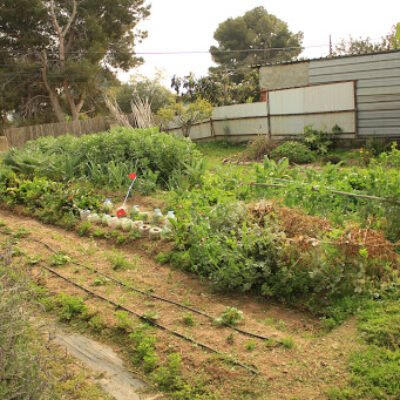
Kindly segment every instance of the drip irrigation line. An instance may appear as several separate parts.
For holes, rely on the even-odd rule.
[[[167,303],[171,304],[186,310],[202,316],[207,318],[210,320],[214,320],[214,317],[206,313],[194,308],[175,301],[152,294],[146,291],[140,290],[117,279],[112,276],[102,272],[98,270],[94,267],[90,267],[86,265],[74,261],[70,261],[71,264],[82,267],[90,271],[98,274],[108,279],[121,286],[138,293],[151,298]],[[249,332],[236,327],[229,324],[222,324],[227,327],[233,330],[246,336],[258,339],[265,341],[272,341],[278,344],[282,344],[281,342],[275,339],[268,338],[264,336]],[[49,245],[41,240],[32,237],[28,237],[23,239],[25,239],[39,243],[55,254],[59,253]],[[5,231],[0,230],[0,233],[11,235]]]
[[[250,367],[231,358],[225,354],[221,353],[217,350],[192,338],[170,329],[165,326],[158,323],[137,312],[99,294],[75,282],[56,271],[51,268],[44,265],[40,265],[40,267],[52,273],[53,274],[85,292],[106,302],[114,306],[118,309],[121,309],[135,316],[139,319],[150,324],[155,327],[159,329],[167,332],[177,337],[185,340],[212,353],[214,353],[222,357],[226,360],[235,365],[247,370],[253,374],[258,375],[259,373],[258,371]]]
[[[345,196],[360,198],[371,200],[375,200],[384,202],[388,202],[400,205],[400,201],[388,198],[362,194],[352,193],[328,188],[324,188],[334,194]],[[289,186],[284,184],[266,183],[251,182],[247,185],[254,186],[270,187],[279,188],[286,188]],[[285,181],[296,186],[308,185],[307,183],[303,183],[290,181]],[[320,192],[319,188],[315,186],[311,186],[311,190],[316,192]]]

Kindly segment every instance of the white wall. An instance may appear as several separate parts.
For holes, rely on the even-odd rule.
[[[300,88],[289,89],[273,91],[269,92],[270,108],[271,115],[301,114],[308,113],[326,112],[352,110],[355,110],[355,103],[354,82],[341,83],[322,85]]]

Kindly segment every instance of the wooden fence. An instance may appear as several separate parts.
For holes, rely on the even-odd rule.
[[[54,123],[39,125],[28,126],[19,128],[4,129],[4,134],[7,139],[9,147],[21,147],[28,141],[37,139],[46,136],[52,136],[56,137],[61,135],[70,134],[79,137],[84,135],[108,130],[114,122],[106,117],[97,117],[92,119],[61,123]]]

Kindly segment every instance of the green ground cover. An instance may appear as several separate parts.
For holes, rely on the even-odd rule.
[[[400,152],[394,145],[389,151],[365,160],[360,152],[335,152],[342,158],[358,156],[365,167],[326,163],[318,168],[293,166],[284,159],[276,162],[267,157],[263,164],[237,165],[221,164],[221,160],[242,150],[243,146],[220,143],[207,143],[195,146],[187,140],[159,133],[155,130],[131,132],[119,129],[112,132],[79,138],[63,137],[32,142],[20,150],[13,150],[5,156],[0,175],[1,202],[10,207],[21,205],[45,222],[74,227],[78,220],[78,208],[86,208],[101,211],[101,194],[93,192],[97,186],[122,191],[129,182],[127,175],[134,170],[140,175],[139,189],[146,193],[156,190],[163,190],[160,196],[168,202],[167,209],[174,209],[178,218],[173,230],[174,249],[171,253],[158,256],[158,260],[170,262],[172,266],[195,273],[210,282],[216,290],[250,292],[307,309],[323,318],[327,328],[333,328],[354,313],[360,316],[359,329],[366,344],[364,353],[354,353],[348,363],[353,377],[347,388],[332,388],[328,395],[333,399],[381,398],[394,399],[400,396],[399,380],[398,301],[400,283],[396,242],[400,239],[400,221],[399,204],[333,194],[332,190],[387,198],[393,201],[400,201]],[[288,233],[279,211],[282,206],[297,210],[300,222],[309,223],[310,216],[327,218],[331,227],[314,230],[312,235],[308,232]],[[349,253],[343,241],[360,230],[373,231],[385,251],[377,252],[358,235]],[[256,202],[274,200],[271,211],[257,219],[251,211]],[[250,186],[252,182],[282,186]]]

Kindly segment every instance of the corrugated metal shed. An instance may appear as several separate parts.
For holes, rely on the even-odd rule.
[[[316,84],[350,80],[356,80],[357,119],[358,131],[358,136],[400,136],[400,52],[386,53],[359,57],[329,59],[310,62],[309,67],[309,74],[310,84]]]
[[[400,137],[400,50],[393,51],[369,54],[341,56],[328,58],[295,61],[278,64],[256,65],[260,70],[260,76],[264,77],[264,82],[268,82],[268,77],[272,74],[271,69],[282,69],[282,74],[285,70],[285,66],[305,63],[308,68],[308,85],[326,84],[335,82],[356,81],[357,127],[357,132],[360,137]],[[269,91],[277,88],[267,86],[263,89]],[[278,70],[274,74],[279,76]],[[285,77],[280,76],[281,80]]]

